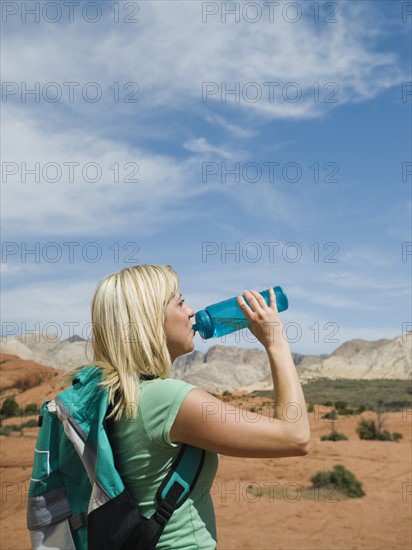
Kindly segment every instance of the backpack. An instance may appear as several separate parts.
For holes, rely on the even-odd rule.
[[[167,521],[189,496],[203,467],[205,451],[189,445],[184,445],[157,492],[157,509],[151,518],[147,519],[140,515],[115,466],[113,454],[105,427],[105,420],[109,406],[107,389],[99,385],[101,378],[101,370],[95,366],[83,368],[73,379],[71,387],[58,395],[54,400],[45,402],[41,407],[39,419],[40,428],[34,454],[34,461],[27,502],[27,522],[33,550],[51,549],[78,550],[154,550]]]

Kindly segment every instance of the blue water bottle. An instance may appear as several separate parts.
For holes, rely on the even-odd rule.
[[[237,303],[237,296],[230,299],[208,306],[203,310],[197,312],[195,318],[195,323],[193,329],[199,333],[203,339],[215,338],[249,327],[249,323],[240,309]],[[288,299],[283,289],[279,285],[273,288],[276,298],[277,308],[279,312],[285,311],[288,307]],[[270,299],[269,290],[260,292],[268,305],[270,305]]]

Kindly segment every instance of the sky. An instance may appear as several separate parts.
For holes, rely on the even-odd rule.
[[[279,284],[289,297],[289,308],[281,316],[292,351],[305,354],[331,353],[347,340],[393,338],[412,330],[411,291],[412,260],[411,61],[412,3],[403,1],[269,2],[152,1],[48,2],[2,2],[2,151],[1,210],[2,340],[21,333],[40,331],[52,342],[53,335],[90,337],[90,302],[100,279],[127,266],[148,263],[172,265],[179,275],[181,293],[195,311],[249,289],[263,290]],[[256,347],[261,346],[247,330],[219,339],[204,341],[196,334],[196,348],[203,351],[216,344]]]

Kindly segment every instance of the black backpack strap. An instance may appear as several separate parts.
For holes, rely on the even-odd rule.
[[[146,550],[151,550],[155,548],[166,524],[172,515],[174,511],[182,505],[186,501],[194,487],[202,469],[205,457],[205,450],[189,445],[184,445],[172,465],[167,475],[158,489],[156,496],[158,504],[156,511],[150,519],[143,518],[143,523],[144,539],[151,541]]]

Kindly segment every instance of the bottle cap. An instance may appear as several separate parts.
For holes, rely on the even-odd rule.
[[[207,339],[213,337],[214,331],[215,329],[213,321],[208,313],[204,310],[201,310],[196,313],[195,318],[196,323],[192,326],[195,331],[198,331],[202,338]]]
[[[274,289],[276,293],[276,298],[278,306],[278,310],[281,312],[287,310],[289,306],[289,303],[288,298],[285,292],[282,287],[278,286],[274,288]]]

